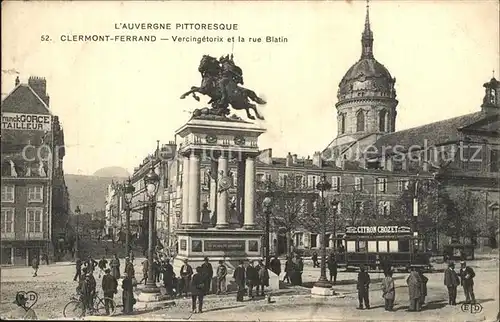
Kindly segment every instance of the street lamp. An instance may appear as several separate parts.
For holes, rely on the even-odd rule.
[[[81,211],[78,205],[77,206],[75,210],[76,220],[76,235],[75,254],[78,259],[79,257],[79,220],[79,216],[81,212]]]
[[[149,216],[148,239],[148,277],[146,285],[144,289],[144,293],[156,293],[160,290],[157,288],[156,281],[154,277],[153,262],[153,255],[154,241],[153,237],[154,233],[154,213],[156,205],[156,196],[158,189],[160,181],[160,177],[156,173],[154,169],[154,162],[151,162],[151,167],[149,172],[144,178],[146,189],[146,193],[149,199],[148,203],[149,209]]]
[[[266,191],[264,195],[265,197],[262,203],[263,209],[265,216],[265,239],[264,237],[265,265],[266,269],[269,268],[270,254],[269,237],[270,239],[270,218],[272,205],[273,201],[272,196],[273,198],[273,193],[271,189],[271,183],[268,181],[266,184]]]
[[[126,184],[125,184],[123,189],[124,193],[124,198],[126,206],[126,252],[127,256],[129,255],[131,250],[130,243],[130,222],[131,204],[133,196],[133,194],[135,191],[135,187],[131,184],[131,180],[129,176]]]
[[[337,230],[336,224],[336,220],[337,214],[338,205],[340,201],[334,198],[331,202],[331,204],[333,212],[333,229],[334,239],[333,237],[334,243],[334,250],[336,250],[337,244],[336,230]]]
[[[322,175],[320,182],[316,185],[316,189],[320,191],[321,203],[319,211],[320,211],[321,227],[321,236],[320,240],[321,252],[321,274],[319,279],[314,285],[312,292],[321,295],[332,295],[331,288],[332,286],[326,277],[326,247],[325,242],[326,228],[326,224],[327,208],[325,202],[325,191],[330,190],[332,186],[326,179],[326,175]]]

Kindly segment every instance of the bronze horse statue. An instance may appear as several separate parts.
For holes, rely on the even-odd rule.
[[[256,105],[250,102],[249,99],[259,104],[266,104],[266,101],[256,95],[257,94],[253,91],[237,85],[243,83],[242,69],[235,65],[233,61],[229,56],[223,57],[219,60],[208,55],[204,55],[201,60],[198,69],[202,77],[201,87],[192,86],[191,89],[179,97],[182,99],[191,94],[195,99],[199,101],[199,97],[194,93],[198,93],[211,97],[209,103],[212,107],[211,114],[225,116],[229,114],[229,105],[236,110],[245,110],[249,119],[256,119],[250,113],[250,109],[254,111],[257,118],[263,120],[263,116],[257,111]]]

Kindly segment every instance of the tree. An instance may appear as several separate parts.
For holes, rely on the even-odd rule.
[[[287,254],[291,254],[291,233],[299,228],[303,226],[304,221],[312,210],[312,203],[318,196],[316,192],[304,185],[303,177],[290,174],[281,181],[277,183],[273,181],[257,182],[256,186],[257,190],[256,207],[257,212],[256,219],[256,223],[260,229],[265,229],[265,216],[262,209],[262,202],[265,197],[265,191],[268,190],[273,194],[272,214],[270,220],[270,231],[278,232],[278,230],[284,230],[286,235],[287,243]]]

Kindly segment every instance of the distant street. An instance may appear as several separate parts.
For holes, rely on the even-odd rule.
[[[451,316],[456,321],[494,321],[499,308],[498,279],[498,257],[484,259],[470,263],[476,272],[475,287],[476,297],[484,310],[478,314],[462,312],[460,304],[454,307],[448,306],[446,289],[443,284],[443,275],[440,271],[429,275],[427,304],[422,312],[407,312],[408,305],[406,281],[407,273],[395,273],[396,293],[395,312],[385,312],[380,290],[381,273],[371,273],[372,281],[370,295],[372,310],[357,310],[357,294],[355,288],[356,273],[346,273],[340,270],[338,285],[334,288],[341,296],[324,300],[311,298],[309,288],[319,275],[319,268],[313,268],[307,260],[303,277],[305,287],[290,287],[282,289],[272,296],[272,304],[263,299],[236,303],[234,294],[223,296],[210,295],[205,298],[204,314],[190,314],[191,299],[175,299],[176,305],[170,308],[149,312],[137,312],[132,316],[121,315],[121,307],[116,310],[115,317],[104,318],[112,320],[133,318],[163,320],[168,319],[177,320],[181,319],[200,320],[268,320],[366,320],[388,321],[390,320],[449,321]],[[5,314],[16,307],[13,302],[17,291],[36,291],[40,298],[33,308],[40,319],[45,318],[63,318],[62,311],[64,306],[75,292],[76,282],[72,282],[75,267],[69,263],[41,265],[37,278],[33,278],[31,267],[13,268],[1,268],[1,303],[0,314]],[[141,266],[142,258],[135,260],[136,276],[140,278],[142,274]],[[463,290],[459,287],[457,301],[463,301],[464,297]],[[121,305],[121,289],[116,296],[116,303]],[[94,321],[104,317],[88,317]],[[98,288],[102,295],[99,279]]]

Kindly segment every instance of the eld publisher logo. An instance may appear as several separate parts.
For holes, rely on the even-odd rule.
[[[469,312],[473,314],[477,314],[482,312],[482,308],[483,309],[481,305],[477,303],[472,304],[466,303],[465,303],[461,305],[461,310],[464,312]]]

